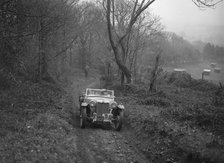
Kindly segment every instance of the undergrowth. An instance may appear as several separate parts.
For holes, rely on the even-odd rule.
[[[0,162],[44,162],[48,161],[53,162],[75,162],[76,157],[73,145],[69,141],[65,141],[69,134],[73,133],[72,126],[69,122],[70,116],[69,112],[70,110],[65,107],[65,93],[58,87],[54,85],[45,83],[39,83],[25,82],[20,84],[15,88],[8,89],[0,92],[0,145]]]
[[[224,126],[224,98],[223,94],[224,90],[213,84],[206,81],[192,79],[188,74],[178,74],[173,73],[169,74],[165,74],[163,78],[161,78],[162,82],[158,82],[157,87],[157,92],[148,92],[148,85],[144,84],[139,85],[133,84],[120,88],[117,85],[110,87],[117,92],[118,100],[126,105],[126,119],[129,125],[133,128],[136,133],[137,137],[140,142],[139,147],[154,162],[163,162],[167,161],[174,162],[202,162],[215,163],[224,162],[224,134],[223,130]]]

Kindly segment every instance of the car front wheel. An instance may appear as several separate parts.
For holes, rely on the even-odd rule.
[[[80,126],[81,128],[85,128],[86,124],[86,109],[84,108],[82,108],[80,112]]]
[[[123,119],[123,111],[119,114],[121,115],[117,115],[117,116],[113,123],[114,123],[114,128],[116,131],[120,131],[122,129]]]

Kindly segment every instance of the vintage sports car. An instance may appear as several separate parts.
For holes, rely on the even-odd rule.
[[[114,129],[118,131],[121,130],[124,111],[124,106],[120,104],[120,105],[117,104],[114,99],[115,99],[114,92],[113,90],[101,89],[93,89],[87,88],[84,93],[80,96],[79,95],[80,113],[80,127],[84,129],[87,123],[87,122],[99,124],[110,124]]]

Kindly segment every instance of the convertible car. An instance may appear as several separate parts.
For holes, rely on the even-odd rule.
[[[113,90],[101,89],[95,89],[87,88],[83,94],[79,96],[79,100],[80,108],[79,107],[80,115],[80,127],[84,129],[87,123],[104,124],[110,124],[114,129],[118,131],[121,130],[122,126],[123,117],[124,111],[124,106],[120,104],[118,105],[115,101],[114,91]]]

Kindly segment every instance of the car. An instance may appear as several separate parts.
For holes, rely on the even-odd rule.
[[[215,68],[217,65],[217,63],[211,63],[210,66],[211,68]]]
[[[211,70],[209,69],[203,69],[203,72],[201,72],[205,75],[209,76],[211,72]]]
[[[220,73],[221,72],[221,68],[217,67],[215,68],[214,69],[215,74],[216,73]]]
[[[174,68],[174,72],[186,72],[186,69],[178,68]]]
[[[80,106],[79,110],[80,116],[80,126],[81,128],[85,128],[87,124],[87,123],[102,124],[108,124],[113,128],[118,131],[120,131],[122,127],[124,112],[125,109],[123,104],[118,104],[115,100],[114,92],[113,90],[103,89],[97,89],[87,88],[82,95],[79,96],[79,102]]]

